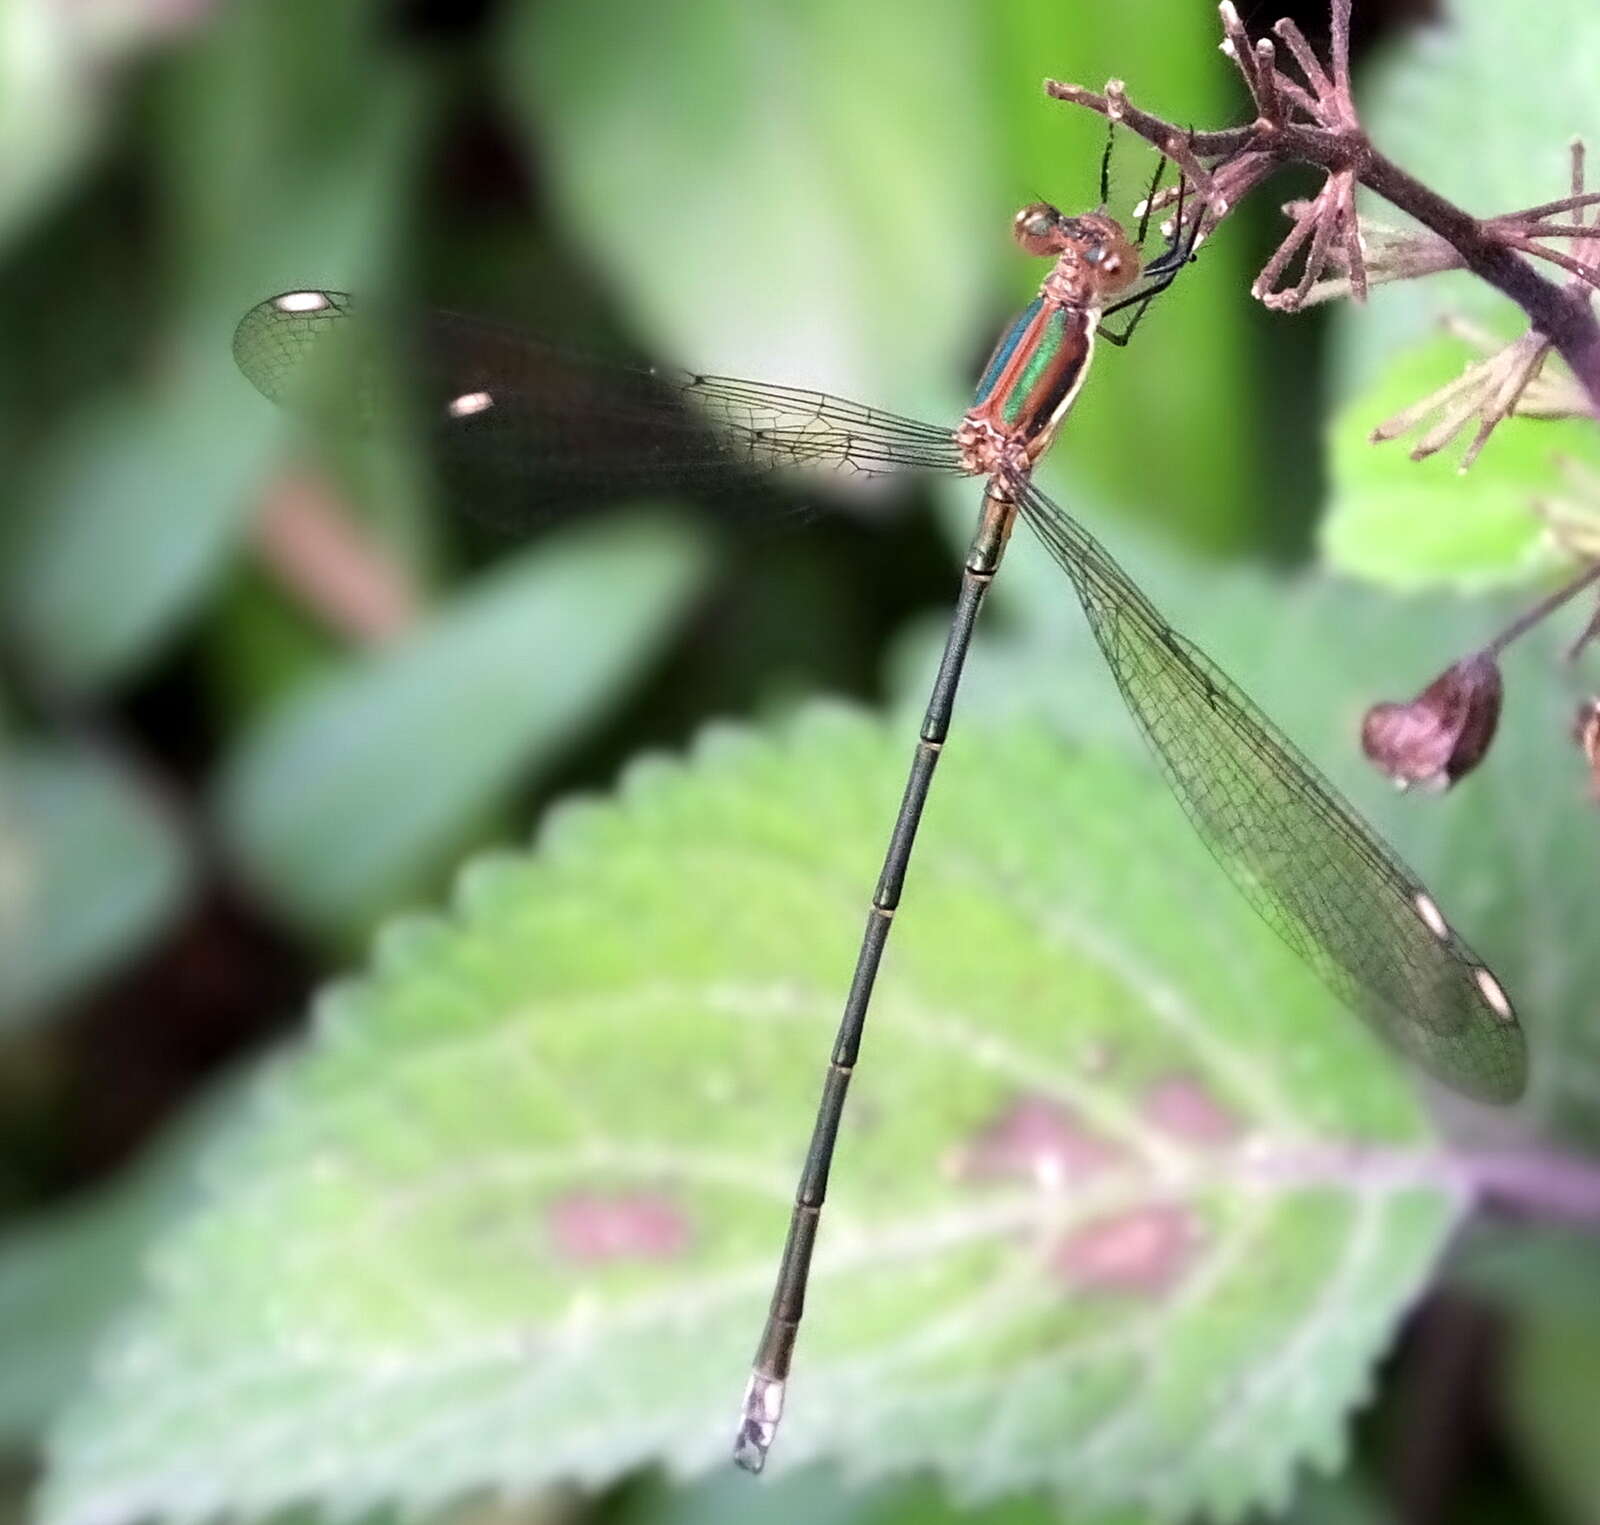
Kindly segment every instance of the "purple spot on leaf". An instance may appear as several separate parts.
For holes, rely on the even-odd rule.
[[[550,1230],[557,1251],[566,1258],[591,1265],[624,1259],[659,1260],[677,1255],[685,1249],[691,1236],[685,1215],[663,1198],[642,1192],[607,1194],[593,1192],[572,1194],[553,1203],[549,1211]]]
[[[1027,1180],[1047,1189],[1057,1189],[1089,1176],[1118,1161],[1120,1149],[1083,1126],[1069,1107],[1058,1102],[1038,1097],[1021,1097],[1012,1102],[969,1143],[957,1150],[949,1171],[958,1179],[970,1181]]]
[[[1230,1142],[1242,1131],[1240,1120],[1222,1106],[1203,1083],[1191,1076],[1172,1075],[1157,1082],[1147,1093],[1144,1102],[1145,1115],[1155,1127],[1170,1135],[1194,1144],[1217,1145]]]
[[[1158,1294],[1174,1284],[1186,1268],[1199,1241],[1199,1230],[1187,1209],[1166,1203],[1103,1216],[1083,1224],[1064,1237],[1051,1255],[1051,1266],[1077,1289],[1143,1294]]]

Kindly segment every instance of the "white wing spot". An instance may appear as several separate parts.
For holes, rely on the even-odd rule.
[[[319,291],[301,291],[283,294],[273,299],[273,306],[283,313],[304,313],[320,311],[329,308],[332,304],[326,293]]]
[[[1449,941],[1450,929],[1438,906],[1426,892],[1419,891],[1413,898],[1413,903],[1418,915],[1433,935],[1441,942]]]
[[[494,398],[489,391],[476,391],[463,394],[451,400],[447,406],[447,414],[453,418],[472,416],[489,410],[494,404]]]
[[[1480,966],[1473,969],[1474,978],[1484,999],[1496,1016],[1507,1023],[1515,1020],[1513,1008],[1504,990],[1492,973],[1486,968]]]
[[[1033,1161],[1033,1173],[1036,1184],[1043,1190],[1049,1192],[1059,1191],[1065,1184],[1066,1173],[1061,1160],[1041,1155]]]

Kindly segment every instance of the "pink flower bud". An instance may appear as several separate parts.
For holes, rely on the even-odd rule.
[[[1573,727],[1573,738],[1584,755],[1590,770],[1590,793],[1595,802],[1600,804],[1600,698],[1588,698],[1579,705]]]
[[[1497,726],[1502,698],[1502,678],[1496,661],[1481,651],[1449,667],[1410,703],[1379,703],[1368,710],[1362,725],[1362,748],[1370,760],[1402,788],[1417,784],[1441,792],[1475,767],[1487,751]]]

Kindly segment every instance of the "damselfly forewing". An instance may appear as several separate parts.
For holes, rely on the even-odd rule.
[[[1243,896],[1352,1009],[1431,1074],[1470,1096],[1504,1102],[1521,1093],[1525,1071],[1524,1040],[1502,985],[1447,922],[1434,899],[1366,822],[1199,648],[1172,628],[1099,543],[1030,479],[1084,383],[1098,334],[1122,341],[1104,320],[1131,307],[1134,322],[1194,251],[1179,214],[1174,245],[1142,270],[1136,244],[1103,212],[1071,217],[1041,202],[1020,211],[1013,232],[1024,251],[1054,261],[1037,297],[1001,339],[968,412],[954,431],[805,389],[725,377],[584,363],[505,330],[444,313],[425,319],[414,364],[444,450],[526,472],[530,497],[666,486],[747,488],[778,468],[820,467],[871,475],[911,469],[982,477],[985,489],[952,620],[835,1039],[771,1304],[741,1411],[734,1454],[749,1469],[760,1470],[778,1426],[835,1144],[875,982],[977,617],[1017,516],[1027,522],[1072,583],[1109,668],[1181,807]],[[262,301],[239,322],[233,350],[243,372],[269,399],[291,401],[296,377],[317,345],[358,326],[357,305],[342,292],[304,289]]]

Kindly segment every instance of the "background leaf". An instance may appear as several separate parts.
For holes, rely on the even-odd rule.
[[[555,189],[568,216],[647,331],[686,364],[819,386],[893,407],[951,408],[949,391],[977,338],[971,314],[984,303],[984,253],[1008,240],[1010,211],[990,229],[982,168],[990,138],[983,108],[962,103],[980,31],[976,11],[950,0],[937,0],[933,24],[906,0],[864,10],[839,0],[806,0],[794,7],[753,7],[726,0],[671,14],[645,0],[604,0],[602,21],[587,2],[515,7],[504,60],[506,85],[514,111],[557,149]],[[606,58],[591,43],[598,23],[617,41]],[[859,238],[861,222],[882,230],[878,237]],[[723,79],[724,89],[707,91],[707,77]]]
[[[1472,430],[1440,458],[1416,466],[1406,459],[1407,439],[1373,447],[1363,438],[1372,426],[1456,377],[1465,349],[1434,337],[1444,313],[1469,317],[1509,341],[1526,326],[1508,300],[1464,272],[1375,288],[1366,310],[1342,309],[1335,322],[1335,391],[1348,401],[1334,421],[1324,551],[1337,567],[1395,586],[1462,585],[1525,578],[1543,565],[1542,534],[1528,501],[1550,486],[1555,451],[1594,451],[1592,427],[1516,419],[1501,427],[1464,480],[1453,478],[1453,465]],[[1532,27],[1496,0],[1455,0],[1447,13],[1363,78],[1358,92],[1366,129],[1389,157],[1470,212],[1487,215],[1560,197],[1569,191],[1568,145],[1572,138],[1600,139],[1600,113],[1592,87],[1593,61],[1600,53],[1600,13],[1582,0],[1556,0]],[[1406,221],[1395,209],[1368,196],[1362,213],[1394,227]],[[1545,277],[1563,282],[1565,274],[1541,263]],[[1485,112],[1493,112],[1493,131],[1484,131]]]
[[[1247,1197],[1284,1257],[1249,1255],[1277,1284],[1238,1292],[1210,1253],[1238,1241],[1246,1146],[1282,1159],[1282,1126],[1252,1125],[1212,1151],[1190,1138],[1148,1170],[1150,981],[1130,995],[1081,938],[1049,941],[1017,897],[1067,910],[1253,1053],[1288,1095],[1322,1082],[1277,1067],[1283,1034],[1331,1023],[1311,1041],[1348,1085],[1395,1081],[1246,917],[1158,791],[1068,589],[1019,534],[963,695],[945,854],[914,878],[885,985],[902,993],[870,1043],[865,1077],[918,1015],[971,1012],[1032,1044],[1086,1040],[1083,1096],[1132,1115],[1141,1152],[1129,1169],[1090,1164],[1047,1191],[1048,1167],[999,1183],[959,1178],[998,1086],[923,1047],[852,1117],[840,1223],[903,1228],[911,1243],[949,1202],[1016,1201],[1036,1238],[987,1242],[906,1290],[900,1262],[854,1263],[844,1240],[824,1305],[903,1361],[969,1360],[975,1391],[1071,1341],[1037,1423],[1058,1423],[1043,1462],[1071,1473],[1064,1505],[1042,1489],[976,1507],[961,1480],[865,1483],[843,1466],[796,1466],[755,1495],[724,1468],[731,1401],[741,1382],[830,1025],[911,735],[711,750],[680,793],[648,778],[576,868],[554,845],[512,906],[536,912],[397,935],[374,985],[216,1157],[210,1206],[179,1229],[135,1206],[143,1177],[93,1193],[213,1069],[301,1010],[333,930],[302,909],[298,935],[221,853],[204,853],[189,912],[126,979],[70,990],[73,1018],[0,1044],[0,1418],[18,1440],[76,1383],[88,1388],[62,1453],[73,1498],[117,1511],[149,1489],[243,1520],[302,1483],[318,1504],[292,1525],[387,1489],[408,1500],[505,1474],[517,1487],[577,1448],[608,1479],[624,1460],[572,1435],[614,1382],[638,1405],[675,1382],[674,1400],[625,1436],[628,1453],[716,1471],[701,1487],[538,1488],[533,1502],[451,1512],[453,1525],[788,1515],[883,1522],[967,1517],[1148,1525],[1152,1511],[1103,1501],[1270,1486],[1284,1454],[1326,1456],[1386,1325],[1323,1362],[1299,1323],[1351,1172],[1315,1199],[1285,1189]],[[328,282],[401,307],[438,302],[551,333],[579,349],[624,350],[819,384],[865,401],[953,419],[1003,320],[1042,268],[1007,237],[1024,200],[1092,206],[1099,120],[1043,99],[1043,74],[1129,90],[1179,121],[1237,120],[1246,103],[1217,51],[1214,5],[1146,0],[1136,10],[1055,0],[504,0],[497,6],[391,5],[384,0],[0,2],[0,450],[7,726],[62,751],[84,731],[137,759],[190,830],[203,834],[221,763],[347,660],[338,624],[242,532],[305,476],[280,458],[291,428],[234,375],[225,353],[237,315],[269,291]],[[1364,705],[1413,691],[1511,607],[1414,602],[1168,560],[1170,539],[1245,555],[1305,559],[1318,506],[1326,377],[1322,337],[1345,365],[1330,390],[1392,384],[1439,300],[1479,311],[1470,282],[1380,292],[1372,308],[1287,320],[1245,294],[1293,179],[1243,207],[1124,353],[1105,350],[1048,478],[1421,868],[1517,997],[1534,1051],[1522,1109],[1496,1118],[1441,1100],[1390,1159],[1459,1171],[1476,1147],[1535,1152],[1582,1176],[1600,1116],[1600,944],[1591,934],[1597,824],[1570,710],[1587,679],[1557,677],[1555,632],[1508,664],[1509,694],[1493,755],[1446,799],[1400,798],[1365,768],[1352,738]],[[567,645],[522,653],[509,701],[437,744],[396,722],[395,771],[433,764],[398,807],[349,789],[308,845],[283,779],[286,870],[342,894],[370,871],[385,893],[428,896],[463,843],[519,834],[554,793],[606,785],[639,749],[681,745],[707,715],[773,713],[818,690],[919,705],[957,559],[912,505],[864,496],[804,536],[724,541],[697,619],[660,622],[579,721],[517,755],[529,689],[561,682],[569,648],[629,617],[626,588],[595,579]],[[1532,26],[1486,0],[1449,0],[1431,30],[1362,4],[1360,32],[1390,49],[1386,80],[1356,62],[1378,142],[1478,210],[1560,192],[1569,135],[1595,137],[1587,0],[1563,0]],[[1493,1291],[1512,1358],[1452,1408],[1406,1340],[1384,1373],[1385,1401],[1338,1485],[1296,1474],[1293,1519],[1378,1519],[1432,1434],[1481,1418],[1450,1466],[1452,1518],[1585,1517],[1585,1459],[1545,1433],[1585,1389],[1557,1336],[1524,1359],[1521,1323],[1581,1316],[1595,1270],[1575,1256],[1562,1285],[1524,1223],[1505,1227],[1505,1284]],[[1113,1215],[1159,1186],[1213,1233],[1176,1290],[1064,1299],[1062,1319],[948,1341],[937,1318],[992,1268],[1117,1195]],[[1360,516],[1339,523],[1364,574],[1455,585],[1534,575],[1521,513],[1550,431],[1491,490],[1443,483],[1425,520],[1380,512],[1414,492],[1403,444],[1350,457]],[[332,460],[319,439],[321,490],[447,625],[486,575],[488,549],[433,509],[451,496],[414,436]],[[660,1227],[649,1211],[694,1138],[765,1173],[757,1190],[700,1191],[710,1229],[679,1255],[563,1260],[550,1227],[578,1234]],[[516,1171],[563,1128],[574,1097],[649,1143],[645,1158],[530,1183]],[[1235,1395],[1193,1383],[1293,1358],[1310,1397],[1247,1386],[1242,1421],[1255,1452],[1209,1462],[1190,1446],[1196,1409]],[[717,976],[755,974],[805,1006],[765,1044],[709,999],[661,1019],[648,973],[742,995]],[[1378,1233],[1409,1266],[1386,1266],[1368,1313],[1388,1319],[1422,1285],[1437,1233],[1392,1197]],[[1086,1439],[1082,1409],[1113,1389],[1140,1310],[1177,1329],[1174,1364],[1151,1369],[1136,1425],[1116,1390]],[[874,1371],[807,1344],[779,1462],[805,1454],[804,1414]],[[94,1332],[126,1294],[152,1234],[162,1241],[147,1307],[89,1374]],[[1016,712],[1044,709],[1099,758],[1065,762]],[[54,54],[17,50],[14,21],[42,18],[86,46]],[[1148,169],[1141,144],[1119,143],[1113,207],[1131,204]],[[615,1310],[657,1299],[689,1322],[616,1334]],[[732,1264],[741,1301],[701,1342],[694,1323]],[[295,767],[347,734],[342,709],[281,755]],[[465,663],[440,679],[430,714],[468,710]],[[910,1420],[884,1426],[897,1459],[943,1438]],[[1297,1138],[1348,1138],[1348,1116],[1299,1119]],[[1452,563],[1430,534],[1471,530]]]
[[[1252,571],[1203,569],[1143,544],[1124,530],[1105,538],[1175,627],[1198,640],[1412,865],[1510,990],[1530,1034],[1530,1084],[1510,1129],[1529,1139],[1557,1139],[1588,1152],[1600,1138],[1600,1023],[1596,1023],[1600,951],[1591,935],[1591,866],[1600,859],[1600,818],[1588,804],[1586,770],[1569,734],[1583,679],[1560,656],[1585,617],[1577,608],[1526,636],[1503,655],[1506,700],[1494,747],[1481,768],[1444,797],[1399,793],[1364,760],[1358,742],[1362,715],[1378,699],[1409,697],[1460,653],[1475,649],[1526,605],[1510,598],[1469,602],[1440,595],[1404,601],[1321,578],[1277,579]],[[1073,736],[1118,744],[1143,767],[1146,755],[1071,597],[1043,550],[1019,532],[995,589],[1012,616],[1010,631],[979,640],[963,684],[962,717],[969,720],[1047,714]],[[938,657],[932,619],[896,662],[896,685],[912,725]],[[1507,1125],[1478,1116],[1457,1118],[1465,1128],[1504,1134]]]
[[[0,139],[21,148],[0,184],[0,244],[8,243],[36,210],[60,189],[94,143],[101,115],[97,92],[82,88],[80,42],[68,12],[43,0],[15,0],[0,18],[5,45],[0,50],[5,69],[0,84]]]
[[[6,170],[0,177],[0,251],[12,243],[53,199],[63,194],[101,140],[118,85],[117,70],[132,53],[192,25],[204,14],[205,4],[171,7],[156,0],[91,0],[67,8],[44,0],[10,0],[0,15],[0,141],[7,145]]]
[[[1537,1477],[1541,1480],[1552,1504],[1573,1520],[1593,1518],[1600,1509],[1600,1460],[1596,1456],[1591,1419],[1600,1405],[1600,1321],[1590,1308],[1588,1312],[1529,1310],[1520,1318],[1510,1345],[1508,1383],[1514,1407],[1514,1429]],[[1588,1283],[1592,1293],[1595,1268],[1591,1246]]]
[[[1294,451],[1281,449],[1280,390],[1269,380],[1298,364],[1305,333],[1271,320],[1246,295],[1255,252],[1252,208],[1206,246],[1202,258],[1183,273],[1180,299],[1155,304],[1137,342],[1124,352],[1101,347],[1091,382],[1075,405],[1065,446],[1043,462],[1043,479],[1066,488],[1071,502],[1088,492],[1109,509],[1208,552],[1296,546],[1298,518],[1310,509],[1312,488]],[[1067,11],[1053,0],[1003,0],[985,8],[987,98],[970,86],[959,97],[1006,130],[983,182],[1020,203],[1041,196],[1074,208],[1092,207],[1099,199],[1097,172],[1107,135],[1103,118],[1043,97],[1040,74],[1098,87],[1110,76],[1127,80],[1140,102],[1178,121],[1231,121],[1244,104],[1234,73],[1217,53],[1214,10],[1182,0],[1148,0],[1133,28],[1117,7],[1076,6]],[[1129,219],[1155,165],[1143,143],[1119,136],[1112,161],[1112,210]],[[1035,294],[1037,267],[1011,256],[996,270],[1016,307]],[[1251,396],[1258,428],[1239,430],[1238,399]],[[943,144],[924,138],[920,151],[937,155]],[[996,226],[1003,209],[986,214]]]
[[[880,836],[900,791],[907,746],[861,720],[832,714],[799,723],[780,745],[720,735],[691,767],[640,766],[618,807],[577,808],[556,819],[537,858],[487,861],[466,879],[459,923],[404,923],[383,940],[375,976],[328,999],[316,1044],[215,1164],[216,1201],[164,1247],[153,1304],[106,1358],[104,1383],[59,1432],[43,1516],[48,1525],[266,1512],[303,1496],[342,1516],[387,1497],[426,1507],[472,1487],[526,1488],[561,1475],[600,1481],[653,1456],[687,1471],[725,1460],[730,1399],[740,1390]],[[1048,1484],[1081,1509],[1143,1504],[1165,1513],[1283,1500],[1297,1461],[1336,1462],[1346,1412],[1453,1224],[1460,1202],[1397,1068],[1230,894],[1154,779],[1024,728],[953,745],[931,807],[850,1117],[780,1460],[837,1454],[853,1474],[935,1466],[970,1498]]]
[[[341,29],[359,25],[369,6],[343,0],[335,7],[290,0],[281,5],[231,7],[227,23],[210,30],[185,69],[175,66],[158,101],[174,119],[159,165],[160,177],[179,214],[166,261],[179,298],[154,300],[166,309],[160,349],[141,358],[158,376],[117,377],[58,418],[25,479],[0,583],[9,634],[52,686],[80,693],[123,679],[216,587],[257,505],[252,489],[264,478],[288,428],[237,375],[227,348],[237,315],[264,294],[285,287],[284,270],[364,277],[393,217],[405,149],[419,119],[419,102],[405,75],[387,69],[371,87],[357,91],[349,76],[361,58],[331,46]],[[325,36],[316,67],[268,73],[258,67],[263,52],[297,53],[311,24]],[[328,97],[341,91],[361,104],[332,140],[322,126]],[[104,314],[68,307],[57,320],[67,329],[104,322]],[[150,298],[124,289],[117,295],[124,307]]]
[[[1439,339],[1410,349],[1388,365],[1381,380],[1335,417],[1331,431],[1331,472],[1341,488],[1319,534],[1323,554],[1338,569],[1402,591],[1442,585],[1470,591],[1502,581],[1526,581],[1530,572],[1561,561],[1535,508],[1536,500],[1566,490],[1557,461],[1562,456],[1600,465],[1600,441],[1591,421],[1517,420],[1499,430],[1471,470],[1458,470],[1460,453],[1473,433],[1470,427],[1457,444],[1421,462],[1409,459],[1410,439],[1374,444],[1367,438],[1372,428],[1452,377],[1478,356],[1459,340]]]
[[[849,1483],[832,1468],[814,1466],[788,1469],[764,1478],[760,1486],[759,1510],[762,1525],[1061,1525],[1062,1514],[1045,1496],[1024,1496],[976,1508],[956,1500],[937,1485],[926,1481],[869,1486]],[[727,1467],[696,1483],[674,1487],[655,1479],[629,1490],[607,1525],[740,1525],[751,1518],[751,1485],[747,1476]],[[1090,1520],[1074,1514],[1073,1525],[1135,1525],[1137,1516],[1119,1512],[1117,1516]]]
[[[206,357],[153,418],[147,405],[120,398],[82,415],[56,439],[51,459],[40,468],[26,512],[29,521],[5,588],[8,618],[28,659],[56,684],[78,691],[122,678],[190,609],[232,554],[254,505],[245,488],[264,471],[276,425],[233,394],[233,381],[216,357]],[[201,405],[220,396],[235,403],[230,409]]]
[[[1478,1299],[1491,1301],[1503,1325],[1508,1431],[1549,1507],[1564,1519],[1584,1520],[1594,1516],[1600,1503],[1600,1464],[1596,1458],[1590,1419],[1600,1402],[1600,1321],[1593,1294],[1600,1271],[1600,1249],[1582,1225],[1522,1227],[1492,1220],[1474,1229],[1455,1268],[1455,1280]],[[1593,1176],[1556,1156],[1542,1161],[1546,1177],[1593,1189]]]
[[[85,749],[37,745],[17,749],[0,759],[0,1032],[35,1017],[141,949],[166,926],[180,908],[190,884],[191,869],[186,848],[167,809],[144,784],[113,761]]]
[[[590,525],[547,540],[504,564],[394,648],[342,665],[317,684],[304,686],[245,736],[221,778],[217,805],[224,832],[253,877],[282,907],[316,928],[351,928],[385,908],[439,862],[474,816],[502,795],[514,779],[570,746],[574,734],[634,674],[692,595],[705,563],[696,539],[676,522],[658,519]]]
[[[1200,119],[1232,105],[1230,73],[1214,52],[1213,21],[1186,0],[1148,0],[1133,32],[1114,14],[1010,0],[975,8],[958,0],[887,0],[866,10],[845,0],[757,8],[726,0],[668,12],[643,0],[564,0],[513,8],[504,57],[507,98],[536,143],[552,145],[552,186],[566,219],[646,334],[682,364],[812,386],[921,417],[957,419],[1003,321],[1034,294],[1045,267],[1019,256],[1009,236],[1015,208],[1042,195],[1074,208],[1095,204],[1103,125],[1042,96],[1045,71],[1098,81],[1121,70],[1164,106]],[[1137,513],[1180,471],[1189,489],[1167,522],[1208,547],[1233,545],[1288,509],[1282,484],[1269,504],[1250,451],[1211,452],[1211,441],[1235,433],[1236,398],[1254,382],[1252,346],[1240,323],[1244,246],[1222,238],[1184,283],[1187,297],[1150,320],[1163,338],[1144,349],[1104,356],[1072,424],[1074,470]],[[1155,159],[1124,144],[1113,208],[1123,215],[1141,196]],[[1158,413],[1164,424],[1131,450],[1129,421]],[[1197,451],[1208,458],[1204,473],[1188,469]],[[595,49],[596,27],[612,41]]]
[[[32,1220],[26,1227],[0,1236],[0,1441],[12,1444],[36,1439],[90,1377],[92,1354],[115,1318],[141,1289],[146,1250],[194,1198],[196,1160],[240,1097],[238,1081],[217,1086],[161,1136],[160,1142],[106,1187]]]
[[[1541,12],[1541,26],[1519,25],[1515,14],[1491,0],[1454,0],[1446,14],[1373,61],[1361,79],[1359,95],[1365,127],[1388,156],[1471,212],[1485,216],[1563,196],[1569,191],[1569,143],[1575,135],[1593,142],[1600,127],[1588,66],[1600,41],[1600,19],[1584,0],[1557,0]],[[1335,389],[1345,396],[1371,381],[1390,357],[1418,341],[1446,311],[1470,316],[1499,330],[1519,331],[1518,315],[1504,297],[1465,273],[1451,273],[1420,282],[1404,282],[1376,288],[1366,311],[1343,310],[1335,329]],[[1392,225],[1404,220],[1392,207],[1368,198],[1362,212]],[[1495,131],[1481,130],[1491,102]],[[1511,81],[1527,82],[1528,88],[1508,88]],[[1550,266],[1544,273],[1562,279]]]

